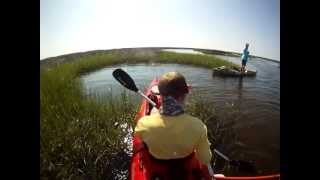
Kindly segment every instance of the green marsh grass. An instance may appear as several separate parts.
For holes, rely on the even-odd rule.
[[[122,140],[127,136],[130,127],[134,126],[133,121],[140,102],[132,99],[125,90],[120,96],[106,95],[92,95],[88,96],[84,95],[81,82],[79,78],[82,74],[90,72],[106,66],[127,63],[142,63],[147,62],[174,63],[189,64],[211,68],[223,65],[236,66],[236,65],[222,60],[212,56],[202,55],[184,54],[169,52],[163,52],[143,53],[115,51],[114,52],[100,53],[80,58],[75,61],[62,63],[44,67],[40,67],[40,179],[47,179],[125,179],[128,174],[128,170],[130,158],[125,152],[128,146]],[[203,119],[207,123],[219,124],[213,110],[203,107],[207,107],[203,100],[195,98],[195,102],[189,108],[190,112],[196,116]],[[219,142],[221,132],[209,130],[210,137],[215,142]],[[124,131],[115,124],[128,124],[128,131]]]
[[[133,51],[129,51],[119,50],[117,51],[113,51],[103,52],[81,57],[77,60],[65,63],[53,65],[49,66],[49,68],[60,66],[72,66],[70,68],[76,71],[75,74],[90,72],[98,69],[107,66],[126,63],[126,64],[147,63],[152,63],[156,62],[161,63],[169,63],[186,64],[208,68],[213,68],[218,67],[223,65],[228,66],[235,67],[239,67],[239,65],[226,61],[217,57],[213,55],[192,54],[184,53],[180,53],[161,51],[156,51],[144,52],[143,50]]]
[[[159,62],[166,63],[174,63],[191,65],[198,66],[206,68],[213,68],[221,66],[226,66],[237,67],[239,66],[235,64],[224,60],[219,58],[212,55],[191,54],[183,53],[167,52],[163,52],[163,51],[159,53]],[[157,58],[156,61],[158,60]]]

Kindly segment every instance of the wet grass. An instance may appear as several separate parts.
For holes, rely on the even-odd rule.
[[[127,151],[127,145],[123,140],[127,135],[129,128],[133,126],[133,120],[138,107],[139,103],[128,96],[125,91],[119,96],[113,96],[112,93],[102,96],[103,95],[88,96],[84,95],[81,82],[78,77],[82,74],[110,65],[126,63],[156,62],[167,63],[176,63],[189,64],[211,68],[222,65],[234,65],[212,56],[184,54],[166,52],[160,52],[148,54],[132,52],[131,53],[116,52],[103,53],[82,57],[75,61],[52,65],[40,68],[40,179],[126,179],[130,158],[125,152]],[[214,114],[214,110],[205,104],[203,100],[195,98],[188,108],[190,113],[202,119],[208,124],[215,124],[207,126],[217,127],[209,131],[209,138],[216,143],[223,143],[224,132],[220,131],[221,123]],[[127,132],[115,124],[125,124],[129,124]]]

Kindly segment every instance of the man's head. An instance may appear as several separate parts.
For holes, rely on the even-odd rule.
[[[186,81],[183,75],[177,72],[170,72],[166,73],[160,78],[158,86],[159,92],[162,96],[171,96],[178,100],[182,98],[184,99],[185,95],[190,92],[189,91]]]
[[[246,43],[246,48],[250,47],[249,46],[249,43]]]

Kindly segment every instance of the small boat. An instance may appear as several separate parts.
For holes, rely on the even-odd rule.
[[[242,73],[240,72],[240,68],[234,67],[230,67],[222,66],[213,69],[213,76],[231,77],[243,77],[245,76],[252,77],[256,76],[257,72],[258,71],[246,70],[246,71]]]
[[[132,158],[130,163],[129,178],[131,180],[154,180],[158,178],[161,180],[167,180],[172,179],[172,172],[176,173],[179,167],[184,167],[184,177],[181,179],[190,180],[194,180],[198,179],[211,180],[208,169],[206,165],[202,165],[196,157],[194,153],[183,159],[177,163],[177,160],[157,160],[152,157],[148,151],[146,146],[138,136],[133,136],[133,149]],[[222,174],[216,174],[214,176],[216,180],[280,180],[280,174],[264,176],[237,177],[229,177]],[[158,79],[154,79],[146,90],[145,95],[155,102],[158,109],[161,105],[161,97],[157,87]],[[137,114],[136,113],[135,121],[138,122],[141,117],[151,114],[153,108],[149,102],[143,99],[141,105]]]

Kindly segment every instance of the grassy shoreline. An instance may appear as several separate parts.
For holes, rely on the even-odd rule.
[[[240,66],[235,64],[214,56],[215,55],[208,55],[194,54],[182,53],[168,52],[155,49],[118,49],[120,50],[98,51],[93,51],[89,53],[81,53],[74,55],[69,55],[53,58],[46,60],[40,61],[40,69],[44,69],[51,68],[57,66],[63,65],[70,64],[80,71],[89,72],[106,66],[127,63],[125,64],[148,63],[154,62],[163,63],[176,63],[181,64],[192,65],[207,68],[212,68],[224,65],[229,66],[234,66],[238,67]]]
[[[150,62],[187,64],[210,68],[223,65],[232,66],[238,66],[213,56],[175,53],[171,52],[147,51],[110,51],[108,52],[100,52],[86,56],[79,57],[71,61],[67,61],[43,66],[40,66],[40,179],[113,179],[122,172],[128,169],[130,157],[125,155],[126,145],[123,140],[127,132],[115,125],[127,123],[132,126],[133,120],[139,103],[135,102],[124,92],[119,96],[115,97],[111,94],[104,97],[97,97],[106,101],[94,101],[92,97],[86,97],[82,92],[82,87],[81,82],[78,77],[82,74],[90,72],[107,66],[126,63],[130,64]],[[190,112],[196,115],[211,117],[211,111],[201,112],[207,104],[203,102],[201,106],[190,108]]]

